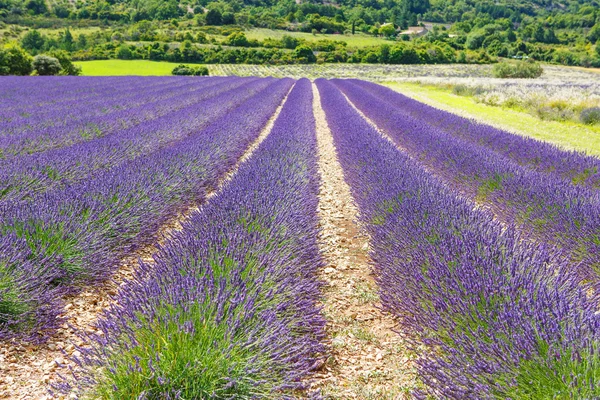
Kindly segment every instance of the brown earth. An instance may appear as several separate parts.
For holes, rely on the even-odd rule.
[[[400,328],[390,314],[382,312],[376,285],[371,273],[369,253],[369,239],[361,230],[357,222],[358,211],[353,201],[349,187],[344,180],[342,168],[337,157],[332,135],[327,125],[318,90],[313,85],[313,91],[315,98],[313,106],[316,120],[321,180],[319,211],[321,226],[320,247],[327,264],[321,273],[321,278],[326,284],[322,301],[323,313],[327,320],[326,327],[330,349],[330,357],[311,383],[311,390],[320,389],[325,398],[354,399],[399,399],[410,398],[410,391],[415,382],[414,355],[409,353],[401,337],[392,330]]]

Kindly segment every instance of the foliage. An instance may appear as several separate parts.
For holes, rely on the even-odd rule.
[[[580,115],[580,119],[583,123],[591,125],[600,123],[600,108],[598,107],[595,107],[591,108],[583,109]]]
[[[209,75],[209,70],[204,66],[200,66],[194,67],[181,64],[172,70],[172,75],[195,76],[205,76]]]
[[[38,55],[34,57],[32,66],[34,70],[37,74],[42,76],[51,75],[58,75],[61,70],[61,65],[58,59],[56,58],[45,55]]]
[[[309,47],[305,45],[299,45],[294,51],[294,53],[297,59],[302,63],[312,63],[316,61],[316,57],[313,52],[313,50]]]
[[[401,36],[400,40],[406,40],[423,49],[424,53],[418,56],[427,63],[425,52],[437,53],[439,48],[450,47],[455,53],[452,58],[460,62],[493,62],[497,57],[525,59],[569,65],[600,66],[600,59],[593,45],[597,42],[600,29],[597,11],[585,2],[562,0],[551,5],[541,6],[539,0],[528,0],[518,3],[511,0],[501,0],[493,4],[462,0],[451,2],[417,0],[359,3],[343,0],[335,6],[310,2],[292,3],[267,0],[243,2],[192,2],[181,0],[126,0],[103,2],[63,2],[43,11],[44,0],[28,0],[26,9],[18,0],[3,0],[0,18],[7,22],[36,27],[68,26],[77,24],[81,26],[103,25],[112,27],[113,33],[97,34],[92,40],[75,41],[67,27],[58,40],[50,40],[41,48],[41,40],[36,33],[27,34],[23,46],[34,55],[51,50],[52,46],[72,52],[84,50],[99,53],[103,45],[112,45],[112,38],[122,38],[129,41],[158,41],[162,43],[188,40],[206,44],[207,38],[197,38],[190,20],[194,19],[199,26],[213,29],[221,26],[266,28],[287,32],[292,31],[319,34],[349,34],[350,38],[356,33],[394,40],[397,31],[428,21],[437,24],[427,26],[429,31],[422,37]],[[359,57],[337,48],[324,50],[330,53],[321,56],[319,62],[372,62],[385,63],[385,56],[378,55],[376,49],[370,49]],[[276,47],[294,49],[299,45],[286,38],[283,44],[265,40],[262,47]],[[210,39],[215,42],[229,45],[239,39],[242,46],[260,47],[256,42],[245,43],[238,35],[228,40]],[[477,51],[477,57],[468,58],[468,51]],[[150,30],[137,29],[142,26],[151,26]],[[273,61],[287,63],[278,57]],[[95,53],[90,59],[100,58]],[[254,60],[245,62],[267,62]]]
[[[501,78],[537,78],[541,76],[543,72],[543,68],[539,63],[531,62],[502,62],[494,65],[493,72],[494,77]]]
[[[33,58],[23,49],[16,45],[8,45],[3,48],[0,48],[0,75],[29,75],[33,70],[32,64]]]
[[[372,252],[383,305],[397,316],[407,329],[409,347],[421,355],[416,365],[423,387],[416,398],[480,399],[531,398],[593,398],[599,396],[597,351],[600,322],[596,313],[597,296],[591,294],[598,278],[593,255],[589,254],[581,264],[579,249],[562,241],[560,251],[553,246],[576,219],[584,233],[583,225],[597,220],[591,210],[596,204],[597,169],[586,174],[593,179],[570,182],[561,175],[570,173],[572,164],[598,166],[598,160],[477,124],[365,82],[337,80],[331,83],[318,79],[317,84],[346,178],[359,207],[362,220],[371,238]],[[524,226],[515,209],[530,206],[533,198],[543,206],[528,210],[528,216],[537,228],[553,225],[554,232],[532,237],[536,229]],[[531,158],[531,150],[550,153],[545,165],[512,162],[500,153]],[[388,141],[347,103],[338,88],[389,137]],[[482,183],[486,189],[485,204],[491,208],[474,207],[473,199]],[[572,209],[551,206],[560,196]],[[458,189],[461,195],[448,191],[449,186]],[[584,206],[575,205],[584,198],[589,199]],[[515,146],[506,150],[506,142]],[[559,216],[564,211],[571,217]]]
[[[48,55],[55,58],[59,61],[61,68],[60,75],[69,75],[76,76],[81,74],[81,68],[73,64],[70,57],[69,53],[63,50],[53,50],[49,52],[48,51]]]

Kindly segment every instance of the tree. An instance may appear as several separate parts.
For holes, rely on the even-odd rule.
[[[133,58],[133,55],[131,49],[125,44],[121,44],[117,50],[116,53],[116,58],[124,60],[128,60]]]
[[[281,42],[283,47],[289,49],[294,49],[300,44],[300,40],[289,35],[283,35],[282,39],[281,37]]]
[[[247,47],[249,43],[244,33],[242,32],[234,32],[227,37],[224,43],[226,45],[236,46],[241,47]]]
[[[0,75],[29,75],[32,71],[32,57],[23,49],[16,45],[9,45],[0,50]]]
[[[215,9],[212,9],[207,12],[206,17],[206,24],[209,25],[221,25],[222,23],[222,16],[220,11]]]
[[[187,76],[208,76],[209,74],[208,68],[204,66],[198,66],[194,67],[192,66],[188,66],[181,64],[177,66],[172,70],[172,75]]]
[[[77,41],[77,48],[79,49],[83,49],[87,48],[88,43],[86,35],[82,33],[82,34],[79,35]]]
[[[54,50],[49,53],[49,56],[56,58],[59,62],[61,67],[60,75],[68,75],[77,76],[81,74],[81,68],[73,64],[70,58],[70,54],[63,50]]]
[[[297,59],[302,63],[313,63],[316,61],[316,57],[313,52],[311,48],[305,45],[300,45],[294,50],[294,54]]]
[[[64,49],[68,51],[72,51],[74,43],[74,39],[68,27],[64,32],[60,34],[61,38],[61,44]]]
[[[61,65],[58,59],[49,56],[43,55],[39,55],[34,57],[33,63],[33,67],[36,72],[41,76],[56,75],[60,73],[61,69]]]
[[[235,24],[235,17],[233,13],[229,12],[224,12],[222,15],[221,21],[223,25],[230,25]]]
[[[393,25],[394,24],[385,24],[379,28],[379,34],[385,37],[390,38],[394,37],[396,35],[396,31]]]
[[[25,8],[29,10],[31,13],[36,14],[43,14],[47,12],[48,11],[47,6],[45,0],[27,0],[25,3]]]
[[[590,30],[588,33],[587,38],[591,43],[596,43],[599,39],[600,41],[600,23],[596,23]]]
[[[43,47],[46,41],[44,36],[38,31],[34,29],[34,30],[27,32],[24,36],[21,42],[22,47],[27,50],[34,53],[40,51]]]

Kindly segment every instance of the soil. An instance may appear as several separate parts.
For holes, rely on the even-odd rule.
[[[410,392],[415,383],[414,355],[408,351],[400,335],[396,333],[400,328],[392,316],[382,310],[370,265],[368,236],[360,229],[358,222],[358,212],[351,195],[350,188],[344,180],[343,171],[338,160],[332,135],[327,125],[318,90],[313,85],[313,91],[315,98],[313,106],[316,120],[321,180],[319,211],[321,225],[320,246],[327,265],[321,272],[321,278],[326,284],[322,301],[323,313],[328,322],[326,328],[331,355],[310,383],[312,390],[320,390],[322,395],[327,398],[354,399],[397,399],[410,398]]]

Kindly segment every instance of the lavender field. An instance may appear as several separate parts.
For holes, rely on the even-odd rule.
[[[598,287],[600,280],[600,159],[521,136],[431,107],[375,83],[353,79],[308,80],[244,77],[105,77],[33,77],[0,79],[0,398],[194,399],[317,398],[384,399],[572,399],[600,397],[600,325]]]

